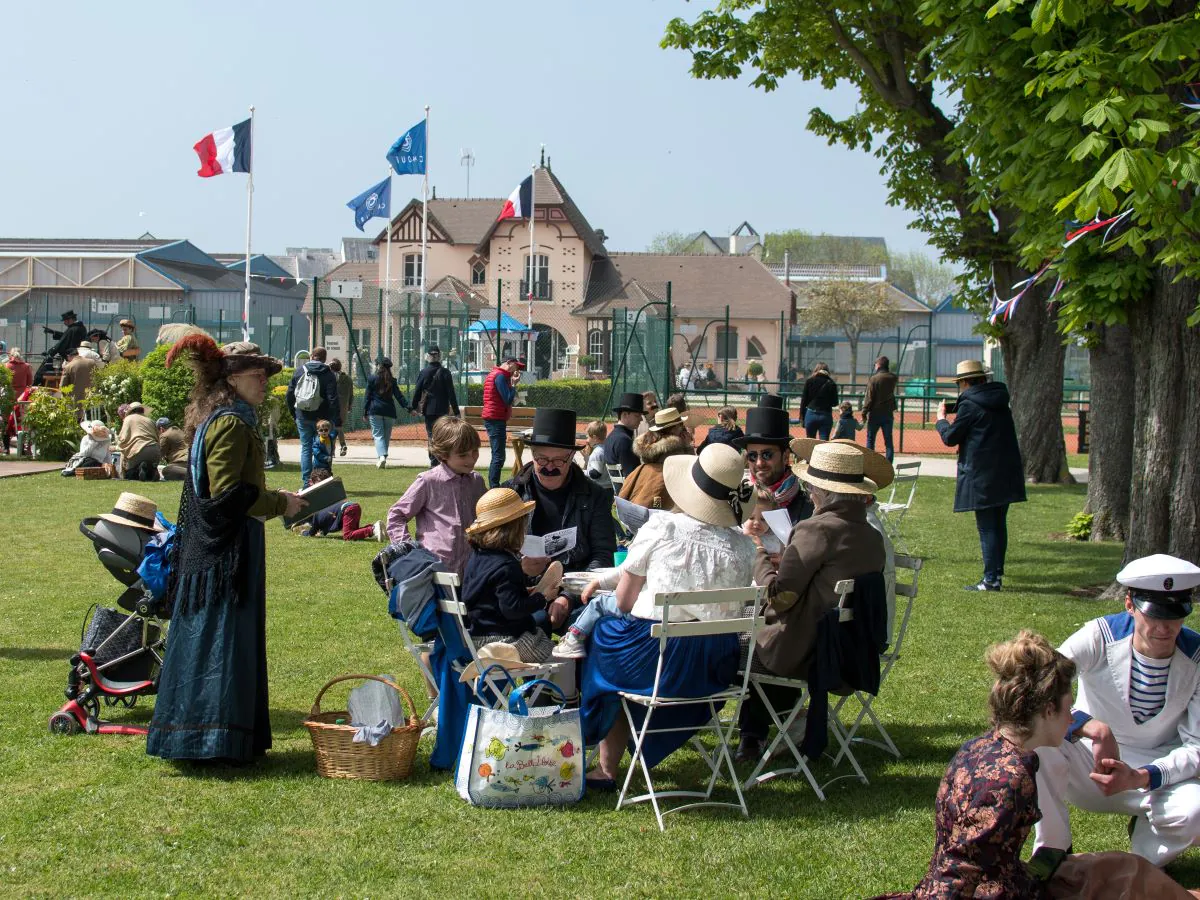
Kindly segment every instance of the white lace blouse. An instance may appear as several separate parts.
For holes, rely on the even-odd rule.
[[[751,586],[755,544],[738,529],[710,525],[681,512],[655,512],[638,531],[621,566],[598,572],[596,579],[602,589],[614,590],[622,570],[647,578],[630,613],[636,618],[662,620],[662,607],[654,605],[654,597],[657,593]],[[726,617],[740,612],[735,603],[733,608],[718,606],[688,607],[672,607],[672,621]]]

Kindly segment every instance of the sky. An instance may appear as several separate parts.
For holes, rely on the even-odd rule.
[[[728,233],[745,219],[761,233],[796,228],[816,233],[882,235],[894,251],[925,247],[907,212],[889,207],[878,161],[864,152],[829,146],[803,128],[810,109],[819,105],[836,115],[852,111],[856,94],[846,87],[833,92],[792,77],[769,95],[740,81],[699,81],[689,75],[690,55],[658,47],[667,22],[678,16],[693,19],[706,4],[669,0],[566,0],[329,2],[246,0],[224,8],[186,1],[21,3],[6,10],[6,48],[1,56],[0,237],[185,237],[208,252],[243,252],[246,226],[245,175],[201,179],[192,145],[208,132],[244,119],[255,104],[254,251],[280,254],[288,246],[337,247],[341,236],[357,234],[346,201],[387,175],[386,149],[430,107],[429,170],[438,197],[467,196],[461,148],[474,151],[470,196],[507,197],[544,148],[554,171],[593,226],[607,232],[609,249],[639,251],[660,231]],[[393,208],[422,193],[419,176],[393,177]]]

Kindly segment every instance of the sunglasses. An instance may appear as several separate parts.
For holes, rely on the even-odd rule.
[[[757,462],[760,459],[765,462],[771,462],[780,452],[772,449],[767,449],[760,451],[747,451],[745,455],[747,461],[751,463]]]

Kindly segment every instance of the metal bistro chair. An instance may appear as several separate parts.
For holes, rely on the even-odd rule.
[[[614,495],[619,494],[625,480],[625,476],[621,467],[619,464],[611,464],[605,463],[606,472],[612,484]]]
[[[757,610],[761,589],[755,587],[655,594],[655,604],[662,607],[662,621],[652,624],[651,635],[659,639],[659,655],[653,688],[649,695],[620,692],[621,703],[634,737],[634,750],[616,808],[647,801],[652,804],[660,830],[665,830],[663,818],[667,813],[704,806],[736,808],[745,818],[749,815],[741,785],[734,768],[729,744],[741,704],[747,694],[749,665],[734,685],[708,695],[697,697],[666,697],[659,694],[666,647],[672,638],[725,634],[748,635],[751,659],[757,630],[766,621],[762,616],[744,613],[745,606],[752,604]],[[704,790],[655,790],[650,767],[644,762],[643,749],[647,735],[693,729],[689,728],[651,728],[656,710],[702,704],[708,708],[709,720],[698,730],[714,733],[717,745],[710,754],[696,735],[691,742],[711,771]],[[737,610],[733,617],[698,621],[670,621],[670,609],[674,606],[695,606],[710,604],[736,604]],[[711,797],[718,778],[726,773],[736,793],[736,803],[712,801]],[[634,773],[640,766],[648,792],[634,797],[628,796]],[[661,808],[660,801],[665,798],[685,798],[693,801],[667,809]],[[721,709],[730,701],[734,706],[732,721],[723,721],[720,717]],[[634,706],[644,707],[645,715],[640,727],[636,725],[631,711]]]
[[[851,743],[867,744],[881,749],[898,759],[902,756],[874,711],[873,704],[877,698],[858,690],[840,699],[831,711],[831,719],[837,719],[845,704],[853,697],[861,707],[855,719],[846,730],[847,746]],[[881,692],[891,670],[900,657],[918,588],[918,576],[923,564],[922,558],[902,555],[895,555],[895,565],[898,576],[902,569],[911,571],[911,581],[906,583],[897,578],[895,593],[908,599],[888,650],[879,657],[883,666],[880,675],[880,688]],[[858,730],[864,722],[868,718],[879,734],[880,741],[857,737]],[[844,753],[840,752],[834,760],[834,766],[841,761]]]
[[[896,464],[895,469],[895,477],[892,483],[887,497],[878,503],[882,521],[896,549],[907,552],[908,548],[901,533],[901,527],[903,519],[913,502],[921,465],[920,461]]]

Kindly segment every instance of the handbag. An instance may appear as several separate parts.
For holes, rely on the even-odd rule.
[[[508,710],[494,709],[472,704],[469,711],[456,774],[456,787],[460,796],[475,806],[509,808],[567,804],[580,801],[584,792],[584,764],[586,756],[580,711],[564,709],[564,697],[559,688],[549,681],[538,679],[527,682],[509,693]],[[527,709],[525,694],[539,686],[557,698],[557,705]],[[502,666],[493,666],[486,670],[499,669],[507,675]]]

